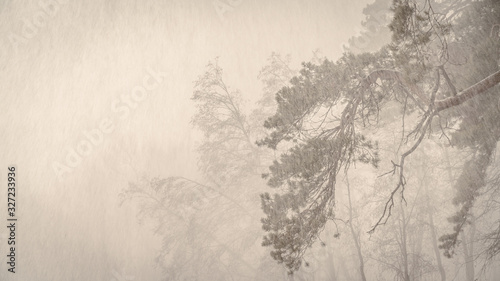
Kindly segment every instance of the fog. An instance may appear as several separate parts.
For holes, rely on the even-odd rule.
[[[499,167],[498,152],[500,109],[498,81],[475,98],[474,111],[466,104],[439,112],[439,122],[426,131],[435,102],[452,96],[443,74],[428,108],[419,112],[419,102],[393,94],[400,88],[376,79],[375,92],[391,91],[391,98],[381,101],[377,118],[369,108],[353,127],[378,144],[362,146],[352,163],[340,156],[321,160],[320,155],[333,154],[338,145],[309,142],[335,126],[338,116],[357,90],[338,100],[314,102],[313,114],[297,123],[303,133],[287,132],[290,139],[256,145],[286,127],[290,112],[285,111],[295,96],[287,96],[282,87],[303,87],[289,79],[300,74],[303,61],[324,67],[327,78],[336,68],[331,63],[343,58],[349,70],[360,69],[344,75],[356,81],[378,68],[413,69],[392,63],[353,62],[343,54],[370,52],[391,61],[377,50],[391,42],[391,1],[376,1],[370,10],[364,8],[375,1],[294,1],[230,1],[222,0],[176,1],[60,1],[54,0],[20,1],[3,0],[0,4],[0,85],[0,159],[1,165],[0,220],[5,226],[0,229],[0,280],[439,280],[495,280],[500,274],[498,254],[498,199]],[[301,232],[290,239],[293,262],[270,256],[270,252],[279,248],[279,237],[267,247],[261,246],[265,235],[286,233],[287,229],[274,229],[277,213],[286,202],[271,201],[267,213],[264,193],[282,194],[320,180],[315,166],[331,167],[337,162],[327,203],[336,215],[311,216],[299,226],[320,229],[316,232]],[[498,32],[492,24],[488,45],[478,53],[451,34],[446,45],[450,57],[444,64],[456,86],[456,95],[498,70],[500,64],[484,67],[485,74],[474,69],[484,61],[499,61]],[[467,209],[467,220],[452,258],[444,257],[445,249],[439,249],[439,267],[432,242],[453,232],[454,223],[448,219],[471,200],[460,201],[460,182],[483,182],[472,194],[474,206]],[[377,225],[393,189],[402,183],[400,157],[417,142],[418,148],[406,160],[404,181],[385,224]],[[271,166],[287,162],[281,155],[293,155],[293,146],[305,147],[295,174],[286,178],[286,167]],[[416,82],[430,98],[434,81],[434,67]],[[325,88],[328,93],[345,90],[318,78],[312,88]],[[490,129],[480,128],[455,136],[465,125],[485,123]],[[315,96],[304,89],[303,98],[292,105],[298,110]],[[310,203],[300,204],[283,212],[282,220]],[[281,116],[276,126],[264,126],[264,122],[274,115]],[[452,12],[469,9],[470,1],[463,1],[463,6],[449,8]],[[15,198],[15,216],[9,208],[9,198]],[[8,195],[8,189],[15,181],[15,197]],[[402,141],[419,123],[424,118],[415,134]],[[353,152],[363,142],[353,137]],[[458,18],[454,32],[465,30]],[[500,24],[495,17],[486,13],[485,18]],[[273,230],[264,228],[266,215]],[[477,165],[469,169],[479,173],[466,174],[468,165]],[[486,160],[468,161],[485,154]],[[484,104],[499,105],[496,109],[487,109]],[[364,269],[360,267],[360,256],[364,256]],[[366,120],[376,125],[360,126]],[[452,64],[454,59],[468,62]],[[300,266],[290,271],[297,260]],[[427,50],[432,53],[432,39]]]

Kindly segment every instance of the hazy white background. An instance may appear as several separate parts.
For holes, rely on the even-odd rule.
[[[263,1],[241,1],[220,18],[211,0],[189,1],[115,1],[64,1],[51,16],[45,16],[46,23],[31,33],[23,34],[23,28],[43,11],[38,1],[17,1],[1,0],[0,5],[0,98],[0,225],[6,224],[7,165],[17,165],[17,208],[16,275],[6,271],[6,226],[0,228],[0,280],[118,280],[113,272],[131,276],[138,280],[159,280],[161,271],[155,267],[154,259],[159,242],[152,234],[148,225],[138,225],[132,203],[119,207],[118,193],[130,182],[142,176],[196,175],[196,156],[194,152],[198,134],[191,127],[189,122],[194,110],[191,100],[193,81],[204,72],[206,63],[219,55],[219,64],[225,71],[225,83],[241,90],[245,98],[252,102],[260,96],[262,86],[256,77],[272,51],[291,55],[295,65],[310,58],[316,49],[329,58],[335,60],[342,52],[342,45],[361,28],[362,8],[371,1],[307,1],[303,0]],[[98,127],[100,120],[109,116],[113,121],[116,131],[105,136],[103,143],[99,145],[60,181],[53,169],[54,162],[65,163],[68,152],[84,139],[84,132]],[[122,121],[111,109],[112,102],[142,83],[149,67],[169,74],[162,84]],[[10,41],[16,36],[24,38],[17,46]]]

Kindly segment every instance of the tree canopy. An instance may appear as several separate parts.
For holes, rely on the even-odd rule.
[[[484,186],[487,168],[500,136],[499,131],[498,85],[500,78],[498,50],[495,59],[482,60],[482,54],[492,54],[500,48],[499,39],[490,37],[488,33],[498,15],[500,4],[496,1],[479,1],[465,5],[460,1],[441,3],[439,11],[433,1],[416,1],[394,0],[392,7],[394,17],[389,26],[392,32],[392,43],[373,53],[347,54],[335,62],[327,60],[320,64],[304,63],[299,75],[290,80],[291,85],[281,88],[276,94],[277,109],[274,115],[268,118],[264,125],[270,132],[269,136],[259,141],[259,145],[286,151],[269,168],[268,185],[279,190],[273,195],[267,193],[261,194],[262,208],[266,216],[262,221],[264,230],[268,232],[263,241],[263,246],[272,246],[271,256],[280,263],[284,263],[291,272],[299,268],[306,250],[315,242],[327,221],[335,218],[335,191],[339,175],[358,163],[371,165],[376,169],[380,160],[377,137],[370,132],[381,125],[379,116],[391,102],[397,102],[402,130],[398,159],[392,159],[393,170],[388,171],[399,179],[390,193],[380,216],[369,232],[374,231],[389,220],[397,193],[405,201],[404,188],[409,188],[405,176],[405,160],[428,138],[446,137],[449,145],[475,150],[456,183],[457,192],[454,201],[461,209],[451,220],[456,224],[453,234],[441,238],[447,253],[456,245],[456,237],[465,223],[479,188]],[[460,46],[472,46],[476,42],[482,42],[469,50]],[[418,116],[413,124],[409,123],[410,116]],[[464,67],[472,67],[472,73],[463,71]],[[460,77],[466,72],[469,77]],[[458,63],[462,59],[470,62]]]
[[[462,243],[468,280],[474,280],[473,241],[480,216],[497,222],[480,235],[485,244],[484,257],[490,260],[499,254],[500,220],[493,214],[500,209],[498,202],[500,171],[493,165],[500,135],[500,32],[500,2],[492,0],[466,1],[394,0],[389,10],[389,0],[378,0],[365,8],[365,31],[351,39],[345,53],[335,61],[320,56],[318,51],[298,70],[291,68],[291,56],[272,53],[257,77],[263,82],[263,92],[254,109],[247,112],[241,92],[225,83],[223,70],[217,59],[209,62],[203,74],[195,81],[192,99],[197,109],[191,124],[204,134],[198,148],[200,178],[196,179],[177,176],[164,178],[154,177],[130,184],[123,194],[125,199],[134,198],[140,202],[141,214],[155,220],[155,230],[164,237],[158,259],[171,280],[202,279],[209,274],[223,281],[238,278],[253,280],[283,279],[286,273],[268,261],[269,257],[257,240],[264,234],[262,246],[271,248],[271,257],[299,279],[306,276],[323,276],[313,272],[322,264],[327,265],[323,273],[335,280],[334,255],[337,246],[331,238],[340,238],[342,228],[336,224],[341,221],[352,239],[361,279],[366,281],[365,271],[370,260],[381,264],[381,272],[389,271],[399,280],[414,280],[418,276],[437,273],[446,281],[446,266],[440,255],[452,257]],[[335,253],[340,261],[346,279],[353,279],[339,254]],[[431,242],[426,252],[422,245],[427,230]],[[370,245],[361,237],[365,233],[374,239]],[[448,218],[451,227],[436,222]],[[388,34],[392,36],[389,44],[381,44]],[[445,207],[439,206],[439,200],[449,202]],[[173,220],[179,222],[175,228],[170,226]],[[247,259],[259,260],[256,266]],[[446,211],[453,204],[457,210]],[[428,255],[434,255],[435,265]],[[262,211],[265,217],[258,221]]]

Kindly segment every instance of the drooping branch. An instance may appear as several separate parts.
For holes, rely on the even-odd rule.
[[[415,144],[407,151],[401,155],[400,164],[394,166],[393,174],[399,168],[399,182],[396,188],[392,191],[390,196],[385,205],[383,213],[377,222],[368,233],[373,233],[378,226],[384,224],[391,215],[391,210],[394,205],[394,194],[401,188],[404,192],[405,183],[403,171],[405,158],[411,154],[420,144],[432,120],[432,117],[440,111],[459,105],[468,100],[484,92],[500,83],[500,70],[472,86],[455,96],[434,102],[435,95],[439,86],[439,72],[438,70],[436,85],[432,91],[430,100],[428,106],[428,110],[424,116],[420,124],[426,124],[422,127],[417,125],[416,131],[421,129],[419,138]],[[393,74],[384,70],[381,75],[377,74],[372,77],[378,77],[369,81],[367,78],[367,83],[371,82],[371,83],[375,82],[377,78],[383,77],[387,79],[394,79],[400,82],[405,80],[401,80],[401,74],[397,72],[393,72]],[[418,88],[415,84],[414,89]]]
[[[405,159],[419,147],[427,132],[431,132],[431,124],[433,119],[441,109],[444,100],[435,101],[440,85],[440,71],[436,68],[436,83],[427,93],[410,78],[398,70],[378,69],[361,79],[353,81],[351,77],[345,74],[345,68],[338,71],[349,80],[338,82],[346,83],[346,87],[336,87],[324,94],[317,91],[331,84],[310,78],[310,73],[305,71],[293,86],[286,88],[277,96],[278,106],[277,114],[268,120],[266,129],[276,129],[264,143],[275,149],[280,141],[293,139],[290,133],[305,130],[302,125],[294,127],[297,123],[307,122],[306,116],[314,115],[314,109],[323,103],[334,104],[344,93],[347,100],[340,116],[336,118],[332,126],[327,126],[316,136],[308,136],[310,139],[295,146],[270,168],[272,176],[267,183],[272,187],[289,186],[289,192],[282,194],[276,194],[273,199],[268,193],[261,195],[263,209],[267,217],[263,221],[263,229],[269,233],[264,239],[263,246],[275,246],[271,253],[274,259],[284,264],[293,272],[300,267],[303,254],[318,236],[327,220],[331,218],[331,210],[334,205],[335,180],[341,167],[347,170],[351,162],[358,159],[354,154],[361,146],[356,142],[364,140],[355,133],[355,121],[365,118],[362,111],[365,100],[381,81],[388,81],[395,86],[402,88],[402,92],[424,112],[421,121],[407,137],[415,134],[416,141],[408,150],[400,155],[399,163],[394,165],[392,173],[397,174],[399,180],[386,203],[382,215],[370,231],[374,232],[377,226],[385,224],[391,215],[395,197],[400,191],[403,202],[406,183],[404,172]],[[487,83],[480,82],[455,97],[466,100],[476,95],[466,94],[474,88],[481,93],[499,83],[497,77]]]
[[[388,220],[392,213],[392,209],[394,206],[394,197],[397,191],[401,189],[402,199],[404,202],[405,200],[403,192],[405,188],[406,182],[404,175],[404,171],[405,159],[416,150],[422,141],[433,119],[434,115],[430,114],[431,115],[426,115],[422,121],[424,121],[423,127],[421,131],[418,139],[411,148],[401,155],[399,166],[393,162],[394,170],[390,171],[394,174],[396,171],[396,169],[399,169],[399,181],[395,189],[391,192],[390,196],[386,202],[384,208],[382,215],[376,223],[368,232],[370,234],[374,233],[377,227],[385,224]]]

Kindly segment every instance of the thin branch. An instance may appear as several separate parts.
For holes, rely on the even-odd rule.
[[[441,70],[449,88],[452,93],[453,96],[455,96],[457,95],[457,91],[456,88],[451,81],[451,80],[446,71],[445,70],[443,65],[439,66],[439,67]]]
[[[399,189],[401,189],[402,199],[406,202],[403,192],[404,192],[404,188],[406,184],[406,180],[404,176],[404,166],[405,158],[415,151],[422,141],[425,136],[426,132],[429,127],[434,115],[432,114],[426,118],[424,128],[421,132],[420,136],[416,143],[407,151],[401,155],[400,162],[399,167],[398,165],[399,171],[399,182],[395,189],[391,193],[389,198],[386,202],[384,208],[383,214],[372,228],[367,232],[370,234],[374,233],[374,232],[379,225],[385,225],[392,213],[392,208],[394,205],[394,196]],[[396,164],[393,164],[396,170]]]

